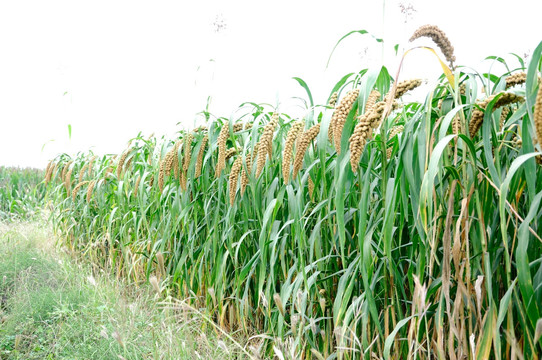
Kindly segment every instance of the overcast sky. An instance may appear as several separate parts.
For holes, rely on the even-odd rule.
[[[174,136],[175,131],[201,124],[195,114],[205,108],[208,96],[212,99],[210,109],[214,115],[227,117],[244,101],[270,103],[295,116],[304,115],[295,96],[304,96],[304,90],[291,79],[294,75],[303,78],[311,88],[316,103],[324,103],[333,85],[345,74],[385,63],[395,75],[398,57],[393,55],[393,45],[399,43],[404,49],[412,32],[422,24],[436,24],[447,33],[456,50],[457,64],[485,68],[491,64],[482,60],[489,55],[499,55],[507,58],[514,67],[518,65],[508,53],[529,54],[542,39],[538,24],[542,8],[542,1],[431,1],[427,0],[349,1],[240,1],[47,1],[1,0],[0,8],[0,165],[44,167],[49,159],[61,152],[73,153],[91,148],[99,154],[120,152],[139,131]],[[423,78],[434,82],[442,70],[428,52],[406,57],[403,76]],[[344,41],[335,52],[327,69],[326,62],[337,40],[349,31],[362,29],[385,39],[384,45],[378,44],[369,36],[353,36]],[[71,140],[68,135],[68,124],[72,128]],[[401,6],[414,9],[401,12]]]

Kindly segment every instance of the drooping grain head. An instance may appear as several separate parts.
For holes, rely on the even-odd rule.
[[[506,120],[511,110],[510,107],[504,107],[502,110],[499,123],[499,127],[500,131],[502,131],[504,127]]]
[[[398,83],[394,97],[395,99],[399,99],[401,97],[409,91],[414,89],[421,85],[422,81],[419,79],[412,79],[410,80],[406,80],[399,83]],[[387,94],[385,98],[387,99],[387,97],[391,94]]]
[[[349,139],[350,157],[350,161],[353,172],[356,173],[358,168],[361,155],[365,146],[367,140],[371,137],[372,133],[372,128],[370,123],[368,119],[368,113],[366,113],[359,117],[358,116],[358,121],[355,126],[353,133]]]
[[[241,179],[241,189],[240,187],[241,196],[243,196],[246,188],[248,186],[249,180],[249,175],[251,171],[253,162],[254,162],[258,145],[257,143],[251,155],[246,154],[245,159],[245,167],[247,168],[242,170]]]
[[[195,168],[196,166],[195,173],[195,178],[199,177],[201,175],[201,171],[203,162],[203,158],[205,153],[205,149],[208,141],[208,135],[205,135],[202,140],[198,154],[196,163]]]
[[[87,192],[86,197],[87,203],[91,203],[90,202],[92,196],[93,190],[96,184],[96,180],[92,180],[89,184],[88,189],[87,187]]]
[[[79,182],[74,188],[72,192],[72,197],[73,201],[75,201],[77,194],[81,187],[82,187],[88,183],[90,182],[88,181],[81,181],[83,182]]]
[[[222,171],[225,167],[226,144],[229,136],[229,122],[225,122],[222,127],[218,137],[218,159],[215,171],[215,177],[219,177]]]
[[[304,156],[310,144],[316,137],[320,131],[320,123],[317,123],[309,129],[302,134],[297,143],[295,157],[294,161],[292,179],[293,177],[294,181],[302,167],[303,163]]]
[[[286,138],[283,153],[282,168],[283,178],[285,183],[288,183],[289,179],[290,171],[290,167],[293,156],[293,150],[295,142],[298,137],[300,132],[304,129],[304,121],[296,121],[292,126],[289,131]]]
[[[242,130],[250,129],[252,127],[252,123],[246,123],[246,124],[242,122],[237,122],[239,123],[234,124],[232,129],[234,133],[235,132],[238,132]]]
[[[358,118],[358,121],[354,129],[353,133],[349,139],[350,157],[351,168],[355,174],[359,166],[360,158],[367,141],[372,137],[373,129],[376,129],[380,125],[386,105],[386,101],[379,101],[367,112]],[[397,102],[392,102],[392,109],[397,106]]]
[[[368,113],[373,110],[374,107],[381,95],[379,91],[377,90],[372,90],[367,99],[365,106],[364,113]]]
[[[309,175],[308,180],[308,188],[309,196],[312,200],[313,198],[313,196],[315,185],[311,177]]]
[[[89,163],[88,172],[88,177],[92,177],[92,172],[95,160],[97,159],[97,156],[93,156],[90,161]]]
[[[179,150],[181,143],[182,145],[182,140],[177,140],[174,145],[173,150],[173,169],[174,175],[177,180],[180,178],[180,174],[179,155]]]
[[[238,180],[239,176],[242,166],[242,160],[243,160],[242,156],[238,156],[234,162],[232,166],[231,171],[229,177],[229,191],[230,205],[233,206],[237,189]]]
[[[158,176],[158,185],[160,192],[162,192],[164,187],[164,183],[166,168],[166,158],[164,158],[160,163],[159,171]],[[153,179],[154,178],[151,178],[151,182]]]
[[[89,165],[88,163],[84,165],[79,172],[79,179],[78,177],[79,182],[82,182],[82,180],[84,176]]]
[[[71,184],[72,174],[75,167],[76,166],[74,166],[70,168],[66,174],[66,176],[64,180],[66,191],[69,193],[71,189]]]
[[[65,164],[62,170],[61,175],[61,181],[64,182],[65,182],[66,175],[68,171],[70,166],[73,162],[72,160],[71,160],[66,163]]]
[[[421,37],[429,37],[440,49],[449,63],[451,68],[453,68],[453,64],[456,59],[454,53],[454,48],[445,33],[435,25],[423,25],[415,31],[409,41],[411,42]]]
[[[459,134],[461,131],[461,121],[459,116],[455,116],[453,120],[452,121],[452,130],[453,134]]]
[[[479,108],[475,108],[472,113],[471,119],[469,123],[469,131],[472,138],[477,134],[483,123],[485,110],[488,104],[495,99],[498,94],[492,95],[483,101],[476,104]],[[524,101],[524,98],[515,94],[506,92],[504,93],[499,93],[502,94],[497,101],[494,103],[493,110],[495,110],[503,106],[510,104]]]
[[[138,190],[141,178],[141,175],[138,175],[138,176],[135,183],[133,193],[134,197],[136,197],[138,192]]]
[[[339,155],[342,149],[340,148],[343,129],[348,115],[352,108],[359,95],[359,89],[355,89],[348,92],[344,98],[340,101],[332,116],[331,122],[333,125],[333,130],[332,130],[335,149]]]
[[[264,131],[258,144],[257,162],[256,177],[259,177],[264,167],[266,160],[267,156],[270,156],[270,148],[271,148],[274,131],[278,124],[279,115],[278,113],[274,113],[269,121],[264,128]]]
[[[389,132],[388,139],[389,140],[393,138],[397,135],[403,132],[404,131],[404,127],[403,125],[399,125],[391,128]]]
[[[228,160],[236,154],[237,154],[237,150],[234,148],[228,148],[226,151],[225,158],[226,162]]]
[[[117,166],[116,175],[117,173],[117,178],[120,178],[123,171],[123,167],[126,159],[130,151],[130,149],[126,149],[121,155],[118,162]]]
[[[386,158],[389,160],[390,160],[393,152],[393,146],[391,146],[387,148],[386,154]]]
[[[336,104],[338,97],[338,93],[336,90],[330,97],[328,104],[329,106],[334,107]]]
[[[51,160],[48,165],[46,170],[45,179],[45,184],[48,185],[48,184],[51,180],[53,172],[56,166],[56,163],[53,161],[55,160]]]
[[[505,88],[507,89],[514,86],[522,84],[526,82],[527,74],[524,72],[517,72],[519,73],[512,74],[508,76],[505,78],[506,84]]]
[[[184,143],[183,152],[184,156],[183,160],[183,168],[182,170],[186,173],[189,167],[191,159],[191,148],[193,139],[193,135],[192,133],[188,133],[185,138]]]

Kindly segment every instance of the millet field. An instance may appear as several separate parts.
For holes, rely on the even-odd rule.
[[[218,335],[239,340],[239,358],[319,359],[538,359],[542,351],[542,152],[542,88],[540,80],[542,42],[526,61],[518,55],[513,63],[498,59],[508,68],[505,74],[482,73],[456,62],[453,45],[438,27],[426,24],[413,33],[409,50],[399,56],[408,57],[411,51],[424,52],[443,67],[437,87],[429,88],[419,79],[402,79],[401,69],[367,68],[339,79],[323,104],[316,103],[306,82],[296,79],[305,90],[306,110],[303,118],[293,118],[270,105],[245,102],[227,118],[204,112],[208,125],[180,132],[174,139],[137,135],[118,156],[87,153],[54,157],[34,185],[23,186],[22,179],[33,179],[36,175],[2,168],[0,218],[8,222],[44,208],[61,247],[98,269],[108,269],[117,277],[139,285],[149,282],[163,302],[177,305],[175,312],[199,312],[212,321],[202,323]],[[411,92],[425,89],[420,101],[407,101]],[[418,38],[430,38],[434,47],[416,46]]]

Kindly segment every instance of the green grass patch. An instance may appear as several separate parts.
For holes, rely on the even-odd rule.
[[[229,359],[238,358],[239,350],[227,339],[221,339],[205,321],[191,313],[183,313],[179,307],[171,306],[165,307],[159,296],[148,289],[129,286],[105,274],[95,275],[86,264],[77,264],[65,255],[59,255],[50,245],[51,237],[44,224],[32,223],[0,225],[0,293],[1,299],[0,322],[0,359],[177,359],[214,358]]]

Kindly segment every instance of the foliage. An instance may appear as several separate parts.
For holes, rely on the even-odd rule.
[[[327,136],[334,109],[326,105],[309,106],[303,119],[306,130],[319,123],[319,132],[307,150],[301,172],[287,183],[283,181],[281,156],[287,134],[295,119],[267,105],[245,103],[228,118],[210,118],[207,128],[181,132],[175,140],[135,137],[121,156],[60,155],[50,165],[49,191],[55,200],[54,224],[68,246],[91,261],[137,281],[155,276],[181,298],[189,297],[194,307],[204,308],[224,330],[264,334],[257,353],[288,358],[453,358],[507,358],[512,353],[535,359],[542,350],[538,332],[542,308],[542,252],[541,227],[542,172],[536,162],[533,108],[537,92],[542,43],[534,52],[527,69],[522,62],[505,75],[475,72],[466,67],[444,72],[437,86],[428,90],[423,102],[407,102],[385,114],[364,147],[356,174],[350,166],[349,139],[372,89],[392,97],[398,86],[386,68],[366,69],[341,80],[337,87],[342,98],[349,89],[359,89],[359,95],[344,120],[339,153]],[[246,190],[229,185],[231,169],[241,161],[241,175],[248,173]],[[526,71],[526,83],[506,89],[506,76],[518,71]],[[502,105],[498,103],[502,90],[522,96],[526,101]],[[472,134],[467,130],[474,112],[484,114],[480,131]],[[225,170],[216,172],[224,148],[235,148],[235,154],[225,162]],[[270,147],[257,145],[271,130],[273,138]],[[262,174],[256,176],[256,160],[265,160]],[[393,127],[403,125],[403,133],[389,138]],[[275,113],[279,113],[278,127],[267,126]],[[199,175],[198,153],[206,141]],[[481,105],[476,98],[497,95]],[[236,126],[239,122],[252,123],[251,127]],[[253,158],[254,149],[266,149]]]
[[[42,205],[46,193],[46,189],[43,183],[43,170],[28,168],[23,169],[17,168],[0,167],[0,220],[28,219],[36,216]]]

